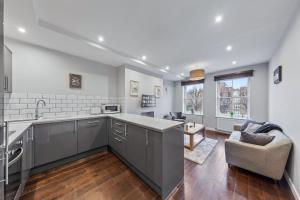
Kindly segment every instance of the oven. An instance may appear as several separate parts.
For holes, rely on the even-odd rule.
[[[106,105],[102,105],[102,112],[106,114],[113,113],[120,113],[120,105],[118,104],[104,104]]]
[[[6,173],[7,176],[5,186],[5,190],[4,197],[5,195],[5,200],[14,200],[19,199],[20,196],[22,191],[22,165],[23,147],[23,143],[22,138],[18,139],[11,144],[8,148],[6,167],[7,172]]]

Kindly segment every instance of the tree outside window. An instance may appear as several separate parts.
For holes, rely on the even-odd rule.
[[[183,87],[184,98],[183,101],[183,112],[187,114],[191,114],[202,115],[203,113],[203,84],[196,84],[194,85],[188,85]]]

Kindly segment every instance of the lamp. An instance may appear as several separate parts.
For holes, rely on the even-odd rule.
[[[202,69],[198,69],[190,71],[190,80],[197,80],[204,79],[205,73],[206,72]]]

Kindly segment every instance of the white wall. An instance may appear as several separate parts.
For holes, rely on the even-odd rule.
[[[142,112],[155,111],[155,117],[162,118],[164,114],[168,114],[169,112],[173,110],[174,88],[174,82],[165,81],[160,77],[153,74],[145,73],[138,71],[127,66],[125,69],[125,84],[124,82],[125,88],[125,106],[126,112],[130,113],[139,114]],[[142,94],[150,95],[154,95],[154,86],[160,86],[162,91],[162,97],[156,99],[156,107],[150,108],[141,108],[141,98]],[[139,93],[138,97],[134,97],[130,96],[130,80],[139,81]]]
[[[244,67],[213,73],[207,74],[205,75],[204,92],[204,114],[203,119],[204,125],[210,128],[216,128],[222,130],[228,131],[232,131],[233,124],[238,123],[242,123],[244,120],[237,120],[222,118],[216,118],[216,83],[214,80],[214,76],[217,75],[236,72],[252,69],[254,70],[254,76],[250,78],[250,118],[260,121],[268,121],[268,63],[263,63],[265,64],[260,64]],[[179,81],[176,84],[176,97],[175,107],[177,111],[182,111],[182,88]],[[201,118],[199,116],[199,121]]]
[[[300,106],[299,104],[300,100],[299,85],[300,63],[300,12],[296,15],[294,20],[281,45],[272,58],[269,67],[269,117],[272,122],[279,124],[283,128],[285,133],[291,138],[294,144],[290,159],[289,158],[287,169],[289,175],[299,194],[300,188],[300,135],[299,120]],[[273,70],[282,64],[283,73],[282,71],[283,78],[282,82],[277,85],[273,83]]]
[[[13,51],[13,92],[49,93],[60,94],[94,95],[106,96],[106,97],[118,95],[117,88],[117,69],[111,66],[77,57],[56,51],[33,45],[6,38],[4,43]],[[81,90],[69,88],[69,73],[82,74],[82,88]]]

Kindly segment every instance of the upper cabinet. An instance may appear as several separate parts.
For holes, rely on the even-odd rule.
[[[4,92],[9,93],[13,92],[12,91],[12,54],[11,50],[6,47],[8,46],[5,46],[4,49]]]

